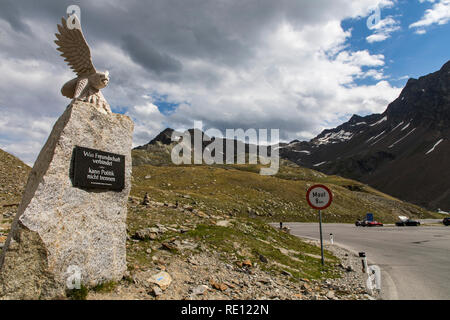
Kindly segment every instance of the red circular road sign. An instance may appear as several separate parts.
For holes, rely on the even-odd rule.
[[[306,197],[308,203],[313,209],[322,210],[327,208],[331,205],[333,198],[331,190],[327,187],[323,185],[315,185],[311,187],[310,187],[307,192]]]

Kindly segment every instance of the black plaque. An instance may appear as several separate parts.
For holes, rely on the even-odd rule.
[[[125,156],[88,148],[76,146],[74,150],[73,159],[72,174],[73,184],[75,187],[91,189],[105,189],[117,191],[120,191],[124,189],[125,177]]]

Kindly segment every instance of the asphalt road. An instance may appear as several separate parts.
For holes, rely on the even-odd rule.
[[[365,228],[347,224],[323,224],[324,241],[329,242],[329,234],[333,232],[335,244],[356,252],[366,252],[369,263],[378,265],[382,271],[382,299],[426,299],[450,300],[450,227],[440,226],[403,227],[388,226],[373,228]],[[291,230],[291,234],[301,237],[319,239],[319,223],[284,223],[283,226],[288,226]],[[428,223],[434,221],[422,221]]]

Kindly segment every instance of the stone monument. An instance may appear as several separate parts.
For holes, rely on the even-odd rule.
[[[126,270],[126,229],[127,201],[131,186],[131,157],[133,122],[129,117],[113,113],[100,91],[109,83],[108,73],[98,73],[92,63],[90,51],[80,27],[69,27],[63,17],[55,43],[68,63],[77,74],[77,78],[66,83],[61,90],[63,95],[73,99],[63,114],[57,121],[30,174],[22,199],[0,258],[0,299],[51,299],[65,296],[67,290],[82,285],[89,287],[108,281],[120,280]]]

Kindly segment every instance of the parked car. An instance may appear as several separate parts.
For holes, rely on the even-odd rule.
[[[370,227],[382,227],[383,225],[382,223],[375,221],[370,221],[372,222],[367,222],[367,226]]]
[[[443,223],[445,226],[449,226],[450,224],[450,217],[447,217],[443,219]]]
[[[402,220],[395,223],[395,225],[400,227],[401,226],[420,226],[420,222],[415,220],[408,219],[406,220]]]
[[[383,224],[379,222],[375,221],[371,221],[363,220],[361,221],[359,220],[355,222],[355,226],[370,227],[375,227],[379,226],[379,227],[383,226]]]
[[[355,226],[366,226],[367,222],[366,220],[358,220],[355,222]]]

